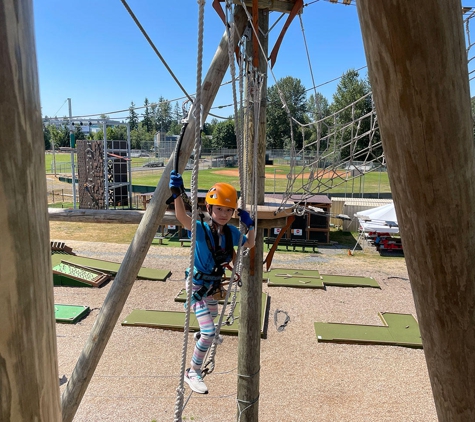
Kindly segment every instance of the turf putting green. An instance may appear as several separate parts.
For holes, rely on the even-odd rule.
[[[335,275],[321,274],[322,280],[325,286],[352,287],[363,287],[380,288],[379,284],[372,277],[352,276]]]
[[[318,270],[301,270],[276,268],[264,274],[268,281],[269,286],[295,287],[300,288],[312,288],[325,289],[325,286],[352,287],[367,287],[380,288],[379,284],[371,277],[370,277],[335,275],[319,274]]]
[[[298,288],[311,288],[324,289],[325,287],[317,270],[306,270],[284,269],[276,268],[262,275],[268,279],[268,286],[297,287]]]
[[[419,329],[418,324],[413,315],[408,314],[388,313],[377,313],[385,326],[333,323],[315,322],[314,325],[316,335],[319,342],[351,343],[360,344],[373,344],[402,346],[416,348],[422,348],[422,342]]]
[[[114,275],[118,272],[121,264],[108,261],[95,259],[84,257],[70,255],[72,256],[67,256],[67,261],[77,265],[90,268]],[[151,280],[164,281],[171,275],[171,271],[165,270],[159,270],[142,267],[139,271],[137,278],[140,279],[146,279]],[[61,261],[65,259],[64,255],[58,254],[51,255],[52,265],[54,267],[59,264]]]
[[[150,310],[134,310],[128,315],[122,323],[123,326],[136,326],[183,331],[185,322],[185,312]],[[235,320],[232,325],[221,326],[220,333],[232,335],[238,335],[239,331],[239,323],[240,305],[238,302],[234,311]],[[261,303],[261,336],[263,336],[265,318],[267,311],[267,294],[263,293]],[[199,326],[193,311],[190,315],[189,327],[191,331],[199,331]],[[215,318],[215,322],[219,322],[220,314]],[[228,306],[225,311],[229,311]]]
[[[84,318],[90,313],[90,308],[87,306],[69,305],[55,304],[55,316],[56,322],[63,323],[75,323]]]

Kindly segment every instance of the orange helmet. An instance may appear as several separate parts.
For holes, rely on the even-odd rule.
[[[206,200],[207,204],[212,205],[216,205],[236,209],[237,207],[237,192],[235,188],[231,185],[226,183],[217,183],[212,186],[206,195]]]

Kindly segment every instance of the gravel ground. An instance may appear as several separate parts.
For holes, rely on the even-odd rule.
[[[371,276],[379,282],[381,289],[328,287],[324,290],[296,289],[263,285],[263,289],[270,297],[266,338],[261,340],[260,358],[261,362],[260,379],[259,420],[263,422],[332,421],[378,422],[437,421],[423,350],[392,346],[320,343],[316,339],[313,323],[319,321],[381,325],[378,312],[410,313],[416,315],[404,258],[382,258],[369,247],[350,256],[347,249],[335,247],[319,248],[319,253],[275,253],[273,268],[317,269],[324,274]],[[144,262],[145,267],[172,270],[172,276],[165,282],[136,280],[99,364],[77,411],[74,422],[99,421],[130,422],[173,421],[177,387],[179,383],[183,338],[182,332],[148,328],[122,327],[121,323],[133,309],[183,310],[183,305],[172,300],[184,285],[183,272],[189,261],[189,249],[152,246]],[[218,347],[215,371],[205,379],[211,393],[207,395],[192,394],[183,412],[183,421],[210,422],[236,421],[237,337],[225,336],[224,343]],[[59,376],[69,379],[112,283],[100,288],[55,287],[55,304],[88,305],[93,311],[77,325],[57,324]],[[127,251],[128,245],[66,241],[78,255],[120,262]],[[283,331],[278,331],[274,323],[275,309],[285,310],[291,320]],[[188,362],[193,341],[190,333]],[[186,399],[190,390],[186,387]]]

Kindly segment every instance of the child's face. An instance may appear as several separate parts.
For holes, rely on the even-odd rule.
[[[232,216],[234,211],[234,209],[215,205],[213,206],[212,207],[211,216],[214,221],[220,225],[224,225],[228,223]]]

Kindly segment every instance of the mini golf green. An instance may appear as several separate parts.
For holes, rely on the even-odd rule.
[[[84,318],[90,313],[90,309],[88,306],[68,305],[59,304],[55,304],[55,316],[56,322],[73,324],[79,321]]]
[[[315,322],[314,325],[316,335],[319,342],[351,343],[360,344],[369,344],[392,345],[418,348],[422,348],[422,342],[419,329],[418,324],[412,314],[385,313],[378,313],[384,325],[382,326],[335,323]]]
[[[371,277],[352,276],[336,275],[320,274],[318,270],[306,270],[286,269],[276,268],[264,274],[268,281],[268,286],[294,287],[299,288],[310,288],[325,289],[325,286],[352,287],[365,287],[380,288],[379,284]]]
[[[52,263],[53,268],[65,260],[69,262],[84,267],[86,267],[114,275],[118,272],[121,264],[107,261],[78,256],[69,256],[65,259],[65,256],[60,254],[51,255]],[[137,278],[151,280],[164,281],[171,275],[171,271],[167,270],[159,270],[142,267],[139,271]]]
[[[136,326],[183,331],[185,322],[185,312],[150,310],[133,310],[125,319],[122,323],[123,326]],[[234,321],[232,325],[228,326],[226,325],[221,327],[220,332],[221,334],[237,335],[239,331],[239,321],[240,305],[238,302],[234,311]],[[267,311],[267,305],[268,299],[267,294],[263,293],[261,303],[261,336],[263,336],[265,318]],[[190,313],[190,331],[199,331],[199,326],[194,313]],[[220,314],[215,318],[215,322],[219,322]],[[230,308],[226,307],[226,315]]]

